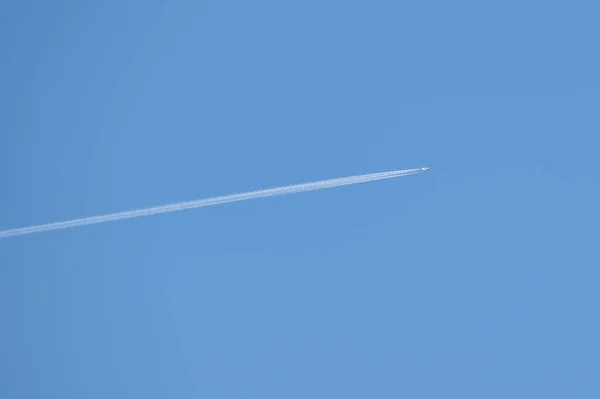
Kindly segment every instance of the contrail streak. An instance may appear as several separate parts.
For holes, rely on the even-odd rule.
[[[98,216],[82,218],[66,221],[21,228],[0,231],[0,239],[16,236],[70,228],[88,225],[152,215],[189,209],[254,199],[286,195],[329,188],[393,178],[420,173],[422,169],[407,169],[394,171],[359,175],[280,187],[230,195],[153,207]]]

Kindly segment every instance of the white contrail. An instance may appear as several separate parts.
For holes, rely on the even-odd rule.
[[[221,204],[275,196],[287,195],[302,192],[311,191],[348,185],[405,176],[422,172],[420,168],[368,174],[332,179],[254,191],[211,198],[172,204],[122,212],[78,219],[35,226],[0,231],[0,239],[5,238],[48,231],[101,223],[144,216]]]

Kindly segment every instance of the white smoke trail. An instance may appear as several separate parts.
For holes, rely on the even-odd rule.
[[[101,223],[157,214],[221,204],[275,196],[279,196],[342,186],[410,175],[421,172],[421,169],[408,169],[395,171],[367,174],[326,180],[280,187],[230,195],[153,207],[104,215],[77,219],[35,226],[0,231],[0,239],[16,236],[69,228]]]

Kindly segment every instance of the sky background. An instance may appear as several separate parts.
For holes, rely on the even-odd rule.
[[[600,361],[600,267],[599,72],[600,3],[596,1],[335,1],[73,1],[8,0],[0,3],[0,230],[277,186],[387,170],[432,166],[430,173],[353,186],[0,240],[0,397],[5,398],[399,398],[598,398]]]

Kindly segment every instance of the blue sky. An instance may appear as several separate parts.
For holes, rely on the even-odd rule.
[[[367,184],[8,239],[0,241],[0,398],[142,398],[187,397],[250,398],[410,397],[414,398],[599,397],[600,315],[598,234],[600,191],[598,120],[598,3],[594,1],[315,1],[57,1],[4,1],[0,6],[0,230],[263,188],[378,171],[431,166],[431,173]]]

